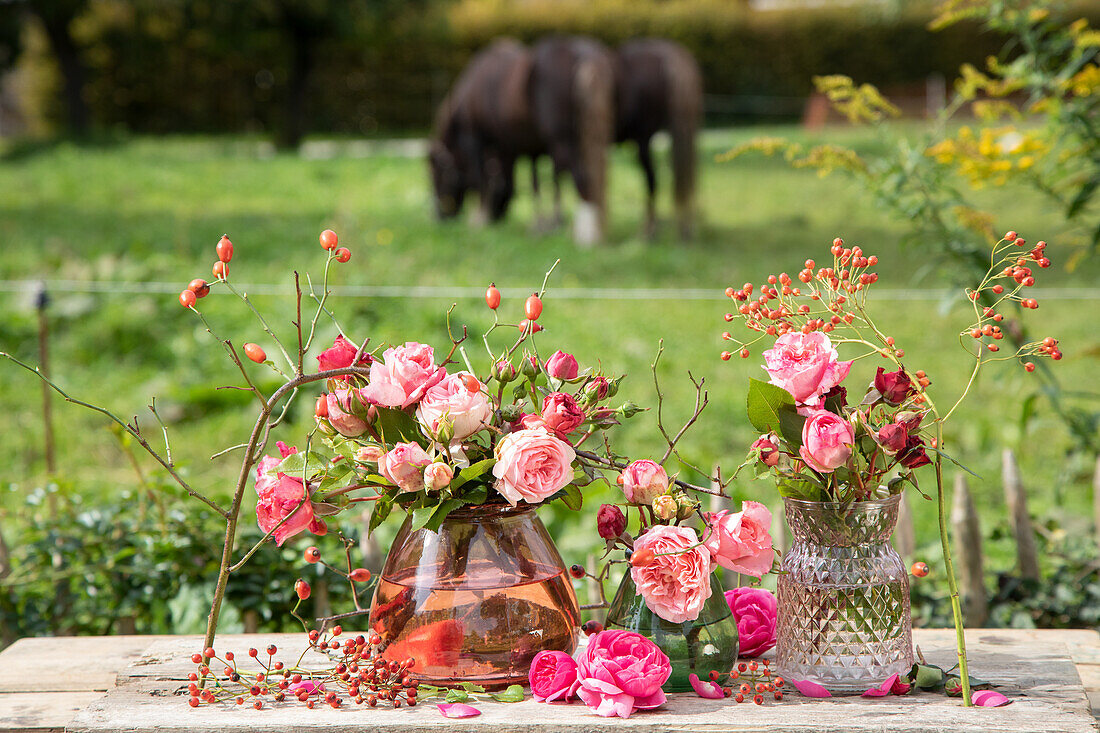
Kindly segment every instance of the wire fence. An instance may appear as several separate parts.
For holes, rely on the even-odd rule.
[[[36,294],[44,290],[54,295],[69,294],[178,294],[182,287],[180,282],[149,282],[17,279],[0,281],[0,292]],[[550,288],[554,298],[563,300],[652,301],[691,300],[695,301],[726,300],[723,288],[577,288]],[[334,296],[355,298],[436,299],[462,300],[483,298],[485,292],[484,287],[447,285],[432,286],[414,285],[337,285],[329,288]],[[935,288],[882,288],[873,290],[872,299],[886,301],[930,301],[943,300],[961,292],[957,289]],[[1076,287],[1034,288],[1027,291],[1031,297],[1048,300],[1081,301],[1100,300],[1100,288]],[[287,295],[294,293],[292,285],[271,283],[234,283],[237,288],[253,295]],[[530,294],[530,288],[501,288],[502,295],[509,297],[524,297]]]

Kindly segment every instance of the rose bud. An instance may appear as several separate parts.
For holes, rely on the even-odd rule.
[[[603,504],[599,509],[597,513],[597,527],[599,536],[605,540],[609,540],[618,537],[625,531],[627,523],[626,517],[622,510],[617,506],[608,504]]]
[[[381,446],[373,445],[368,445],[360,448],[357,452],[355,458],[359,463],[377,463],[385,454],[385,450]]]
[[[657,518],[664,521],[668,521],[676,517],[678,510],[678,504],[675,498],[667,494],[663,494],[654,498],[651,504],[652,509]]]
[[[521,363],[521,372],[527,379],[533,379],[538,376],[541,370],[537,357],[533,356],[525,356]]]
[[[896,454],[904,449],[908,442],[908,431],[904,426],[896,423],[891,423],[882,427],[877,433],[875,437],[876,441],[888,454],[892,455]]]
[[[918,468],[931,463],[926,453],[923,440],[915,435],[911,434],[908,439],[904,452],[900,455],[900,463],[907,468],[912,469]]]
[[[561,392],[552,392],[543,399],[541,418],[544,424],[557,434],[559,438],[563,438],[580,426],[585,419],[585,415],[571,395]]]
[[[500,415],[503,422],[508,423],[514,422],[520,418],[522,414],[522,409],[520,405],[514,404],[507,405],[503,405],[500,409]]]
[[[497,379],[500,383],[505,384],[512,381],[516,378],[517,374],[515,367],[509,362],[505,360],[502,360],[493,364],[492,373],[493,378]]]
[[[630,418],[642,411],[642,408],[638,407],[636,403],[629,401],[620,406],[619,410],[625,418]]]
[[[779,459],[778,442],[775,436],[771,434],[767,434],[760,437],[752,444],[751,449],[759,449],[759,460],[766,465],[773,468],[778,463]]]
[[[626,467],[620,475],[619,479],[628,502],[635,504],[651,504],[654,499],[667,491],[669,484],[669,480],[667,474],[662,466],[651,460],[637,460]]]
[[[881,394],[884,401],[892,405],[902,404],[913,392],[912,383],[907,373],[901,369],[894,372],[887,372],[880,366],[874,379],[874,387]]]
[[[561,380],[571,380],[577,377],[579,368],[575,357],[560,350],[558,350],[546,361],[545,368],[546,373],[551,377]]]
[[[596,402],[608,398],[610,391],[610,384],[607,379],[601,376],[597,376],[588,382],[584,388],[584,395],[587,400],[591,402]]]
[[[700,505],[695,501],[685,494],[681,493],[677,497],[677,518],[682,520],[687,518],[694,514],[696,510]]]
[[[442,489],[449,485],[454,475],[453,469],[447,464],[440,462],[435,462],[428,465],[424,471],[424,486],[430,490],[437,491]]]

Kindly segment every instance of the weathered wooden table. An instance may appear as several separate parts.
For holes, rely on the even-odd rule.
[[[445,720],[431,702],[400,710],[365,709],[353,705],[336,710],[324,706],[309,710],[299,704],[271,705],[260,710],[232,705],[187,707],[186,676],[193,668],[189,657],[202,643],[199,637],[137,636],[23,639],[0,654],[0,731],[84,731],[102,733],[125,731],[356,731],[443,731],[458,728],[491,731],[609,731],[616,728],[638,731],[941,731],[1095,731],[1100,705],[1100,636],[1094,631],[970,630],[967,635],[973,674],[998,683],[997,688],[1014,701],[1003,708],[963,709],[959,700],[929,693],[875,699],[845,698],[811,701],[794,694],[763,707],[702,699],[693,694],[673,695],[662,710],[636,714],[627,721],[599,718],[580,704],[564,705],[483,703],[481,717],[464,720]],[[916,630],[914,639],[930,662],[949,667],[952,663],[952,631]],[[218,651],[233,650],[243,656],[247,647],[273,642],[290,651],[304,643],[300,635],[241,635],[219,637]]]

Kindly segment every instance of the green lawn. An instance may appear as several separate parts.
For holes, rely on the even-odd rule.
[[[206,138],[137,139],[90,148],[67,143],[19,151],[0,159],[0,280],[36,279],[185,285],[192,277],[209,277],[214,244],[227,231],[237,247],[231,275],[237,283],[282,285],[289,294],[292,267],[319,275],[318,231],[331,226],[355,255],[335,272],[336,285],[484,287],[491,279],[504,289],[534,290],[553,261],[560,258],[546,303],[542,348],[560,348],[629,376],[620,394],[645,406],[654,400],[648,366],[662,337],[667,348],[661,371],[670,422],[687,417],[693,395],[686,371],[706,378],[712,403],[684,445],[698,465],[737,466],[754,436],[743,415],[747,376],[759,374],[759,358],[720,362],[724,286],[800,268],[807,256],[823,260],[837,234],[881,257],[882,289],[945,288],[943,273],[925,267],[927,252],[899,247],[906,223],[892,221],[840,177],[823,179],[773,160],[748,158],[716,165],[714,155],[756,134],[806,135],[794,128],[717,131],[706,136],[700,185],[701,235],[689,245],[675,241],[669,225],[657,243],[641,240],[642,185],[630,151],[616,153],[612,175],[611,244],[579,251],[565,234],[529,235],[530,205],[524,189],[509,221],[485,230],[433,221],[424,161],[391,153],[313,161],[293,154],[271,154],[255,140]],[[254,417],[242,393],[213,388],[235,382],[233,366],[173,293],[81,292],[59,287],[51,293],[52,362],[57,380],[75,395],[104,403],[121,415],[142,414],[151,394],[171,424],[174,456],[200,489],[227,494],[238,471],[232,460],[209,461],[210,454],[246,438]],[[1001,447],[1016,446],[1037,514],[1053,513],[1077,528],[1084,528],[1090,500],[1086,467],[1064,464],[1065,429],[1043,411],[1024,433],[1018,420],[1033,383],[1021,369],[1009,366],[989,370],[948,432],[948,448],[985,478],[971,484],[987,527],[1005,516],[998,476]],[[882,296],[873,302],[883,325],[907,351],[907,362],[930,373],[940,402],[953,401],[968,374],[968,361],[953,335],[967,323],[965,312],[936,302]],[[0,363],[0,483],[7,508],[45,481],[39,387],[32,376]],[[102,418],[59,403],[54,407],[63,485],[89,496],[133,490],[138,478]],[[343,297],[334,302],[351,337],[379,343],[415,339],[446,345],[443,315],[451,298]],[[1100,346],[1094,327],[1097,299],[1046,300],[1033,318],[1062,340],[1066,358],[1057,366],[1066,383],[1090,391]],[[1055,263],[1040,285],[1090,286],[1100,270],[1094,261],[1066,273],[1057,216],[1038,201],[1005,192],[988,197],[1001,227],[1048,240]],[[36,320],[28,293],[0,291],[0,348],[37,361]],[[220,292],[200,304],[219,334],[274,349],[241,303]],[[651,414],[636,418],[619,432],[621,449],[641,456],[659,447]],[[552,525],[568,558],[595,544],[590,520],[572,530],[556,515]],[[288,340],[293,302],[284,296],[256,295],[254,301]],[[478,334],[491,319],[479,297],[457,298],[456,319]],[[647,299],[584,298],[575,289],[654,288],[664,292]],[[843,127],[808,138],[869,147],[874,143]],[[934,509],[918,505],[918,539],[930,545],[934,539]],[[737,494],[777,503],[769,483],[739,482]],[[293,442],[310,422],[310,400],[278,437]],[[522,298],[506,296],[501,316],[518,320]],[[714,290],[715,299],[679,298],[676,291]],[[874,365],[860,364],[851,380],[869,379]],[[1003,567],[1011,561],[1000,547],[993,561]],[[555,298],[554,288],[569,288],[570,298]],[[324,341],[336,332],[323,325]]]

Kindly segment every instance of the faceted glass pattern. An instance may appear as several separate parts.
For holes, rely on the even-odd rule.
[[[835,694],[861,693],[892,675],[908,673],[914,663],[908,576],[900,556],[888,543],[897,521],[900,494],[887,499],[846,504],[785,499],[786,516],[793,535],[793,546],[782,560],[778,583],[777,671],[785,677],[816,682]]]

